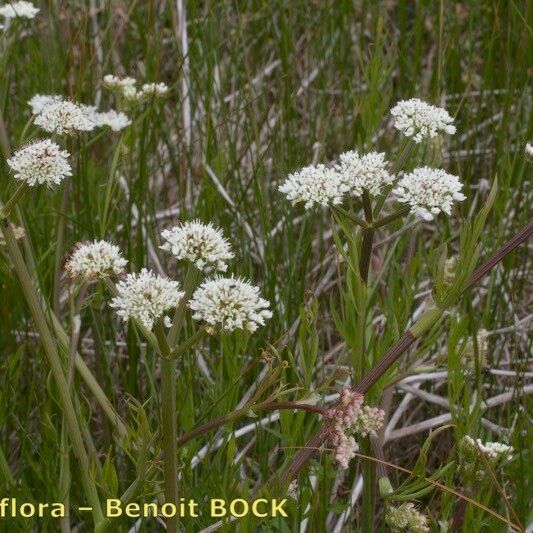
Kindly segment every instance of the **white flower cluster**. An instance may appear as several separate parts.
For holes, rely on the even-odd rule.
[[[123,258],[118,247],[104,240],[98,241],[86,243],[80,243],[76,246],[69,259],[65,265],[65,269],[71,278],[75,279],[92,280],[121,274],[128,261]]]
[[[258,288],[244,280],[233,277],[225,278],[218,276],[201,284],[195,291],[188,307],[193,311],[193,319],[205,321],[211,334],[218,329],[228,332],[240,329],[253,333],[260,326],[264,325],[266,320],[272,317],[268,301],[260,297]]]
[[[412,533],[426,533],[430,531],[428,524],[428,518],[417,510],[412,502],[405,502],[398,506],[388,505],[385,514],[385,522],[391,527],[392,531],[408,531]]]
[[[176,307],[185,294],[180,290],[180,285],[177,281],[173,281],[155,274],[144,268],[138,273],[127,274],[124,280],[120,281],[117,285],[118,296],[112,299],[110,306],[117,309],[117,313],[125,321],[131,318],[138,320],[146,329],[152,329],[156,321],[163,318],[166,312]]]
[[[411,209],[427,221],[432,220],[440,211],[450,215],[453,201],[462,201],[466,197],[461,193],[462,185],[456,176],[449,174],[443,170],[427,167],[422,167],[416,169],[400,178],[393,192],[397,195],[399,201],[410,205]]]
[[[46,138],[45,140],[37,141],[15,152],[13,156],[7,160],[7,163],[14,172],[14,178],[23,181],[32,186],[38,184],[44,184],[48,186],[55,184],[59,184],[64,178],[72,175],[71,167],[68,161],[68,152],[61,150],[57,144]]]
[[[122,78],[114,75],[108,74],[103,77],[104,86],[112,90],[118,95],[123,98],[128,102],[133,103],[137,103],[145,101],[151,98],[161,98],[167,95],[169,88],[164,82],[154,83],[149,83],[143,84],[140,90],[136,90],[137,82],[133,77],[126,77]]]
[[[289,175],[284,183],[279,186],[279,191],[286,195],[289,200],[294,204],[304,202],[305,208],[310,209],[316,204],[326,206],[329,204],[341,204],[343,195],[350,190],[348,186],[342,179],[338,172],[333,169],[326,167],[322,164],[306,166],[296,172]]]
[[[497,442],[486,442],[485,444],[479,439],[474,439],[467,434],[461,441],[459,447],[460,464],[463,471],[468,474],[473,474],[478,481],[485,477],[487,472],[485,462],[486,461],[493,467],[502,459],[510,459],[514,450],[513,447]]]
[[[375,196],[380,194],[386,186],[390,185],[395,178],[387,172],[387,163],[384,153],[372,152],[361,156],[355,151],[348,151],[340,155],[340,161],[336,168],[342,179],[349,188],[350,195],[358,196],[362,195],[363,190],[367,190],[370,195]]]
[[[74,134],[83,131],[90,131],[97,127],[109,126],[113,131],[120,131],[131,124],[131,120],[123,113],[112,110],[100,112],[93,106],[71,102],[58,95],[43,95],[37,94],[28,101],[34,115],[36,115],[35,123],[47,131],[59,134]]]
[[[168,230],[166,229],[162,231],[162,238],[166,241],[160,248],[171,253],[179,260],[189,260],[200,270],[204,270],[211,267],[221,271],[226,271],[227,267],[226,261],[233,258],[229,243],[224,237],[220,229],[215,228],[211,223],[204,224],[197,220],[189,222],[185,222]]]
[[[63,99],[63,97],[57,94],[47,95],[36,94],[28,101],[28,105],[31,107],[33,115],[38,115],[49,105],[61,102]]]
[[[34,123],[48,132],[58,134],[74,135],[81,132],[91,131],[97,126],[82,106],[67,100],[60,99],[59,101],[52,100],[42,108],[36,116]]]
[[[31,2],[25,1],[16,1],[14,2],[10,2],[1,6],[0,7],[0,15],[7,19],[20,18],[33,19],[39,11]]]
[[[149,83],[143,84],[142,88],[142,92],[145,97],[162,97],[166,96],[169,90],[168,86],[162,82],[157,83]]]
[[[426,138],[432,138],[436,136],[441,132],[455,135],[456,129],[453,123],[453,119],[446,110],[426,103],[417,98],[400,101],[391,109],[391,113],[394,118],[394,126],[406,136],[412,138],[415,143],[420,143]]]
[[[89,118],[94,122],[97,127],[102,127],[106,126],[117,132],[131,125],[131,121],[127,115],[122,112],[118,112],[114,110],[110,110],[103,112],[99,112],[92,106],[85,106]]]
[[[385,413],[381,408],[362,405],[364,402],[364,396],[347,388],[341,389],[339,404],[328,412],[328,418],[333,421],[333,427],[329,439],[329,443],[333,449],[336,464],[342,469],[348,468],[349,461],[354,457],[357,446],[353,435],[357,435],[363,437],[376,432],[381,428],[384,422]]]

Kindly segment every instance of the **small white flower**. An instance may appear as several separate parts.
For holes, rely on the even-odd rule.
[[[455,135],[456,129],[453,123],[453,119],[445,109],[430,105],[417,98],[412,99],[400,101],[391,109],[391,113],[394,118],[394,126],[406,136],[412,137],[414,142],[419,143],[425,138],[433,138],[441,132]]]
[[[349,151],[340,155],[340,162],[337,168],[342,180],[346,183],[352,195],[359,196],[363,193],[363,190],[367,190],[370,195],[375,196],[380,194],[386,186],[391,184],[394,179],[386,170],[387,164],[384,153],[372,152],[361,156],[355,151]]]
[[[533,144],[527,143],[526,142],[525,150],[524,150],[526,158],[530,160],[531,161],[533,161]]]
[[[176,307],[185,294],[180,289],[179,283],[160,276],[144,268],[138,273],[128,274],[125,279],[117,284],[118,295],[111,301],[110,306],[117,309],[117,314],[125,321],[131,318],[138,320],[148,329],[152,329],[155,322],[160,319],[164,318],[166,312]]]
[[[161,82],[159,83],[147,83],[142,86],[142,95],[147,98],[152,97],[161,97],[166,96],[169,90],[168,86],[165,83]]]
[[[221,329],[228,332],[238,329],[246,330],[252,333],[260,326],[264,325],[266,320],[272,317],[272,313],[268,309],[269,305],[268,301],[260,297],[258,288],[244,280],[232,277],[228,278],[216,277],[203,283],[194,293],[189,303],[194,319],[205,321],[212,330]]]
[[[220,229],[215,228],[211,223],[204,224],[197,220],[190,222],[185,222],[168,230],[166,229],[162,231],[162,238],[166,241],[160,248],[171,253],[179,260],[188,260],[194,263],[199,270],[204,270],[211,267],[221,271],[226,271],[227,267],[226,261],[233,258],[229,243],[224,237]]]
[[[484,443],[479,439],[474,439],[468,435],[463,437],[463,446],[464,446],[476,452],[477,454],[482,453],[491,461],[496,461],[503,457],[509,458],[514,450],[513,447],[497,442],[488,442]]]
[[[15,18],[20,18],[33,19],[39,11],[31,2],[25,1],[17,1],[8,3],[0,7],[0,15],[8,19]]]
[[[131,121],[128,116],[121,112],[118,112],[114,110],[108,110],[110,111],[100,112],[95,111],[91,117],[95,124],[100,127],[105,126],[109,127],[114,131],[120,131],[130,125],[131,125]]]
[[[109,74],[104,76],[103,80],[105,86],[111,89],[122,89],[126,87],[134,88],[137,82],[134,78],[130,77],[126,77],[122,78],[114,75]]]
[[[401,531],[408,531],[412,533],[426,533],[430,531],[427,523],[428,521],[427,517],[416,509],[413,503],[409,502],[405,502],[398,506],[388,505],[385,516],[385,520],[394,532]]]
[[[51,95],[47,95],[35,94],[28,102],[28,103],[32,109],[32,114],[36,115],[40,113],[49,105],[63,101],[63,97],[55,94]]]
[[[30,185],[43,184],[50,186],[54,184],[59,184],[64,178],[72,175],[71,167],[68,161],[68,152],[61,150],[57,144],[48,139],[37,141],[15,152],[13,156],[7,160],[8,165],[14,172],[14,178],[19,180],[24,181]]]
[[[128,261],[122,257],[120,250],[117,246],[103,240],[95,242],[83,243],[79,243],[75,248],[65,266],[65,269],[72,279],[78,278],[88,280],[118,275],[122,273]]]
[[[472,475],[478,480],[484,479],[487,475],[486,461],[493,467],[503,460],[507,460],[512,459],[513,447],[497,442],[488,442],[484,443],[479,439],[475,439],[466,434],[459,444],[459,455],[461,470],[468,475]]]
[[[304,202],[306,209],[311,209],[315,204],[326,206],[329,204],[341,204],[343,196],[349,189],[337,171],[321,164],[304,167],[293,174],[289,174],[285,182],[279,186],[279,191],[286,195],[289,200],[294,204]]]
[[[80,132],[93,130],[97,125],[90,118],[89,108],[66,100],[60,101],[46,105],[36,117],[34,123],[49,132],[59,134],[66,134],[73,135]]]
[[[401,178],[393,192],[397,195],[400,202],[409,204],[414,211],[427,221],[432,220],[440,211],[450,215],[453,201],[463,201],[466,197],[461,193],[462,185],[456,176],[446,173],[444,170],[427,167],[422,167],[414,170]]]
[[[114,75],[109,74],[103,77],[104,86],[116,92],[120,96],[129,101],[134,101],[138,100],[142,92],[136,90],[137,81],[131,77],[126,77],[122,78]]]

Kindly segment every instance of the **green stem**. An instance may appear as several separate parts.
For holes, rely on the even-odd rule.
[[[62,272],[63,251],[65,228],[65,213],[68,205],[68,201],[70,186],[70,181],[63,182],[63,187],[61,203],[56,231],[55,248],[54,274],[53,297],[53,310],[56,315],[60,317],[61,274]]]
[[[388,224],[393,221],[404,216],[404,215],[408,214],[410,210],[410,206],[405,206],[393,213],[374,222],[373,224],[373,228],[378,228]]]
[[[171,327],[167,337],[168,343],[171,349],[176,349],[185,316],[186,307],[187,303],[191,297],[198,280],[200,272],[198,270],[193,264],[189,264],[187,268],[184,284],[184,295],[175,311],[172,327]]]
[[[358,225],[364,228],[368,228],[368,223],[358,218],[349,211],[346,210],[336,205],[330,204],[330,208],[334,211],[343,216],[347,218]]]
[[[64,505],[66,510],[66,516],[60,519],[60,525],[62,533],[66,533],[70,532],[70,515],[69,510],[70,506],[69,499],[70,501],[69,495],[71,482],[70,469],[69,446],[65,417],[63,415],[61,433],[60,458],[59,491],[59,496],[61,501]]]
[[[161,399],[163,439],[162,443],[164,464],[165,492],[165,502],[179,505],[178,490],[177,444],[176,382],[176,362],[169,359],[170,351],[162,325],[158,323],[155,328],[155,333],[158,340],[162,357],[161,362]],[[167,532],[178,533],[178,520],[176,516],[167,518]]]
[[[90,465],[72,400],[70,396],[60,357],[54,340],[50,331],[42,308],[25,265],[23,258],[8,220],[3,218],[0,225],[13,266],[21,285],[22,291],[34,320],[58,390],[61,404],[70,439],[81,471],[81,482],[93,511],[94,521],[96,525],[104,519],[96,488],[90,474]]]
[[[178,358],[189,350],[194,346],[207,334],[206,330],[202,327],[203,328],[198,329],[194,334],[170,352],[169,359],[174,360]]]
[[[16,190],[9,200],[6,202],[1,210],[2,217],[5,218],[9,217],[10,214],[19,201],[25,194],[29,189],[29,185],[24,181]]]

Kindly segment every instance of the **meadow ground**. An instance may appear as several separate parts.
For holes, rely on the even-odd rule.
[[[525,143],[532,141],[533,5],[530,1],[284,1],[203,2],[46,0],[34,18],[5,16],[0,36],[0,200],[5,203],[19,187],[7,158],[32,141],[49,137],[68,153],[73,175],[55,186],[31,186],[2,220],[24,228],[17,241],[0,236],[0,495],[24,502],[63,502],[71,517],[0,518],[0,530],[85,531],[93,529],[162,531],[164,520],[121,517],[105,521],[95,508],[108,497],[147,504],[181,496],[204,504],[210,498],[288,497],[287,516],[259,520],[249,515],[227,524],[207,512],[167,523],[169,531],[229,530],[304,531],[524,531],[533,521],[531,399],[533,391],[532,342],[531,242],[522,243],[469,288],[471,272],[527,226],[531,217],[533,157],[528,161]],[[212,331],[200,338],[205,328],[188,313],[166,312],[180,327],[123,322],[109,304],[116,286],[111,279],[82,284],[65,272],[65,264],[76,243],[102,238],[119,246],[130,273],[145,267],[179,281],[189,292],[206,277],[162,249],[162,230],[194,218],[221,228],[234,255],[226,271],[250,280],[270,304],[271,317],[253,333]],[[291,173],[310,164],[332,165],[348,150],[383,152],[400,176],[427,164],[459,177],[465,198],[429,221],[405,211],[395,219],[400,204],[389,194],[379,216],[394,218],[368,230],[368,205],[379,215],[382,195],[352,194],[339,208],[291,203],[278,189]],[[414,339],[395,362],[365,390],[365,403],[383,408],[384,423],[371,437],[359,435],[347,469],[336,464],[331,437],[300,462],[302,449],[332,415],[341,388],[360,383],[409,327]],[[49,132],[27,103],[35,95],[57,94],[76,102],[125,112],[132,124],[67,135]],[[398,101],[419,98],[449,111],[457,131],[414,144],[396,128],[390,110]],[[169,90],[165,95],[143,93],[134,103],[102,80],[108,74],[134,77],[139,83],[164,82]],[[183,346],[172,362],[162,358],[174,345],[173,332]],[[500,457],[487,442],[511,445]],[[92,503],[93,512],[78,509]]]

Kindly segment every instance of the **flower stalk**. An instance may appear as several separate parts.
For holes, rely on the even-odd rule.
[[[93,510],[93,518],[96,525],[104,519],[96,487],[90,473],[90,464],[88,455],[84,445],[82,435],[57,348],[47,323],[45,316],[25,265],[23,258],[8,220],[3,218],[0,225],[13,266],[19,280],[25,298],[39,333],[45,354],[50,365],[53,377],[59,392],[60,401],[69,435],[81,472],[81,480],[87,498]]]

